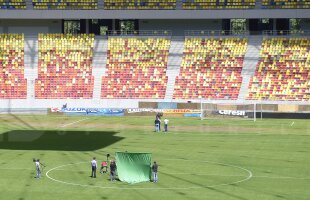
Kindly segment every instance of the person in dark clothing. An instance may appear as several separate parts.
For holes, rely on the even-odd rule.
[[[159,132],[161,129],[161,120],[160,120],[163,115],[163,113],[157,113],[156,116],[156,118],[159,122]]]
[[[157,176],[158,170],[158,166],[156,162],[155,160],[152,166],[152,170],[153,180],[154,183],[158,182],[158,174]]]
[[[160,122],[156,117],[155,122],[155,132],[159,132],[160,128],[159,130]]]
[[[92,178],[96,178],[96,174],[97,164],[95,156],[91,162],[92,171],[91,176]]]
[[[115,161],[113,159],[110,163],[110,179],[111,181],[115,181],[116,179],[116,167],[117,169]]]

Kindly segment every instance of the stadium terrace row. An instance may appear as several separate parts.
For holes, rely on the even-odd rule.
[[[39,75],[35,85],[35,90],[36,98],[40,99],[51,98],[49,99],[80,98],[92,98],[94,83],[94,78],[92,75],[92,61],[93,55],[94,35],[90,34],[91,35],[82,34],[77,36],[60,34],[39,34],[38,41],[39,39],[39,54],[38,67]]]
[[[242,81],[241,74],[244,56],[246,52],[247,40],[245,39],[232,38],[218,39],[189,38],[185,40],[185,48],[182,61],[180,76],[177,77],[174,93],[174,99],[195,99],[199,98],[210,99],[237,99]]]
[[[19,34],[0,34],[0,71],[1,69],[0,78],[0,98],[3,99],[10,98],[17,99],[22,98],[26,98],[27,88],[27,82],[24,78],[24,40],[23,35]]]
[[[101,93],[101,99],[165,99],[168,79],[167,74],[169,51],[171,44],[170,39],[165,37],[116,37],[108,38],[107,60],[105,73],[102,78]],[[248,44],[247,38],[210,38],[189,37],[185,39],[183,56],[179,74],[176,78],[173,95],[173,99],[213,99],[234,100],[238,99],[242,78],[241,73]],[[92,99],[94,90],[93,58],[95,38],[93,34],[70,35],[58,34],[38,34],[38,77],[35,81],[35,99]],[[251,79],[249,86],[248,100],[281,100],[310,101],[310,38],[265,38],[262,43],[260,57],[255,74]],[[24,34],[0,34],[0,98],[5,99],[27,99],[27,81],[24,77]]]
[[[250,83],[249,90],[249,95],[248,99],[254,99],[285,100],[303,100],[307,101],[310,100],[310,40],[302,38],[275,38],[263,41],[260,58],[255,74]]]
[[[3,9],[26,9],[26,4],[25,0],[0,0],[0,8]]]
[[[255,8],[256,0],[182,0],[182,1],[178,0],[102,0],[104,5],[104,9],[109,10],[172,10],[177,9],[177,5],[178,1],[180,1],[181,8],[187,10],[196,10],[219,9],[251,9]],[[32,0],[33,8],[37,10],[47,10],[51,9],[62,10],[98,10],[98,0],[85,0],[81,1],[73,0]],[[262,0],[262,8],[275,8],[277,9],[282,8],[286,9],[288,8],[295,9],[310,8],[310,2],[307,0]],[[0,9],[26,9],[26,4],[25,0],[0,0]]]
[[[108,52],[107,75],[103,77],[103,82],[102,89],[101,98],[147,98],[164,99],[166,90],[168,77],[167,78],[166,73],[170,44],[170,40],[165,38],[148,38],[144,39],[130,38],[110,38],[108,42]]]

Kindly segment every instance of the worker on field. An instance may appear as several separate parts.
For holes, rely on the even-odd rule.
[[[96,178],[96,172],[97,166],[97,162],[95,157],[93,157],[93,160],[91,162],[92,171],[91,176],[92,178]]]
[[[158,166],[156,162],[155,160],[151,168],[152,169],[153,183],[159,182],[158,181],[158,174],[157,176],[158,170]]]
[[[116,170],[117,168],[115,160],[112,160],[110,163],[110,181],[115,181],[116,179]]]
[[[166,117],[164,120],[164,132],[168,132],[168,125],[169,121]]]

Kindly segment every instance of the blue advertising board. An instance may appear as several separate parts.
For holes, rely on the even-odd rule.
[[[124,116],[124,109],[113,109],[95,108],[64,108],[60,110],[66,115],[82,115],[99,116]]]
[[[199,117],[202,115],[199,113],[186,113],[182,116],[187,117]]]

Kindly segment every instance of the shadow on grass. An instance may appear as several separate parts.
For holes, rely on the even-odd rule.
[[[42,130],[15,130],[7,132],[0,134],[0,149],[21,150],[44,150],[67,151],[92,151],[100,149],[106,147],[115,143],[123,139],[123,137],[115,136],[117,132],[109,131],[64,131]]]

